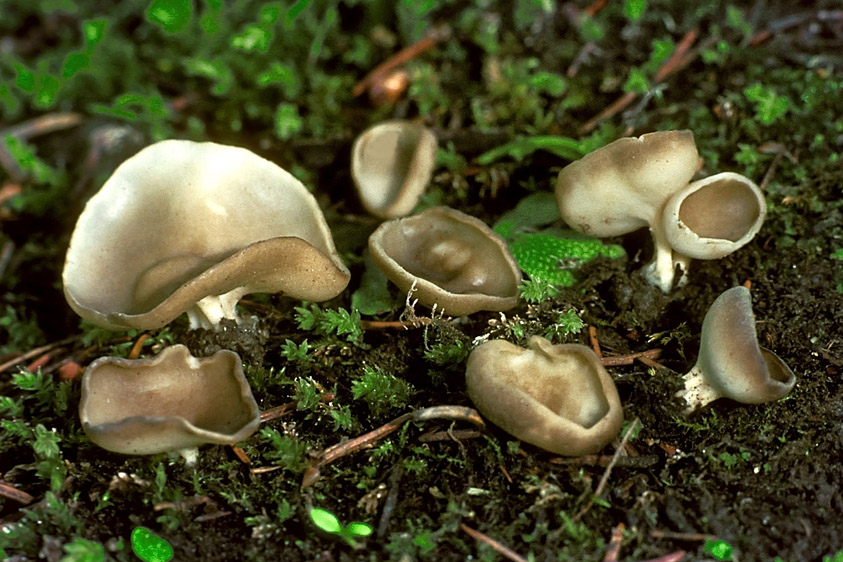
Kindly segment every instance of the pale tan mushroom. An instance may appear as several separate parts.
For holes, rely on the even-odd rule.
[[[760,188],[749,179],[736,173],[724,172],[693,182],[670,198],[666,204],[662,215],[663,227],[667,241],[674,251],[674,262],[684,256],[686,260],[695,259],[717,259],[732,253],[750,241],[762,226],[766,215],[766,204]],[[683,268],[687,271],[687,260]]]
[[[761,227],[766,213],[763,196],[757,186],[746,177],[732,173],[721,173],[689,184],[699,165],[699,159],[692,132],[684,130],[649,133],[637,138],[623,138],[591,153],[563,169],[557,178],[556,195],[561,216],[571,227],[591,235],[602,237],[622,235],[645,226],[649,227],[654,243],[654,260],[645,268],[645,275],[650,283],[668,292],[674,284],[675,269],[679,265],[684,283],[690,259],[713,259],[723,257],[748,243]]]
[[[72,235],[63,274],[65,296],[71,307],[84,318],[107,329],[153,329],[163,326],[187,311],[192,327],[216,327],[222,318],[237,319],[235,304],[245,294],[257,292],[282,293],[302,300],[321,301],[333,298],[345,288],[351,276],[336,251],[329,228],[313,196],[298,180],[276,165],[243,148],[179,140],[156,142],[123,163],[87,204]]]
[[[464,213],[446,207],[434,207],[414,216],[385,222],[369,237],[369,249],[374,263],[405,293],[415,288],[413,295],[422,304],[430,307],[434,306],[448,314],[458,316],[483,310],[502,311],[514,307],[518,301],[518,286],[521,281],[521,272],[504,241],[483,222]]]
[[[423,125],[401,120],[395,120],[374,125],[359,135],[353,144],[351,160],[351,172],[361,203],[368,212],[379,218],[388,219],[407,215],[413,211],[431,179],[438,149],[436,136]]]
[[[789,393],[795,384],[795,375],[785,362],[771,351],[758,345],[750,292],[746,287],[738,286],[725,291],[714,301],[704,319],[698,360],[692,369],[684,376],[685,388],[676,394],[688,403],[687,414],[721,397],[727,397],[742,403],[757,404],[778,400]]]
[[[615,437],[623,422],[623,411],[615,385],[598,358],[590,348],[577,344],[553,344],[539,336],[533,336],[528,340],[526,349],[503,340],[494,340],[481,344],[470,353],[466,369],[467,392],[481,414],[516,438],[554,453],[571,456],[580,456],[598,452]]]
[[[231,444],[244,440],[256,430],[260,422],[260,412],[242,370],[240,358],[232,351],[220,351],[209,358],[196,359],[182,344],[167,348],[154,358],[133,360],[105,357],[92,362],[83,376],[79,413],[83,429],[94,443],[110,451],[126,454],[150,454],[195,448],[204,443]]]

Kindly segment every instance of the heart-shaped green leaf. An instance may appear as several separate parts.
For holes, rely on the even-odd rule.
[[[174,552],[172,548],[166,540],[151,532],[148,528],[142,527],[136,527],[131,534],[131,542],[133,551],[139,558],[145,562],[168,562],[173,558]]]

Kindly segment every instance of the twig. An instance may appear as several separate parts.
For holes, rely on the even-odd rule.
[[[583,515],[589,511],[595,502],[595,499],[601,496],[607,484],[612,471],[620,456],[626,444],[634,431],[640,422],[639,418],[636,417],[622,437],[621,441],[614,454],[611,461],[606,467],[599,483],[587,505],[581,511],[575,515],[573,519],[577,521],[581,519]]]
[[[488,545],[497,552],[509,560],[516,562],[527,562],[527,560],[499,542],[476,530],[460,522],[459,528],[467,534],[476,540],[484,543]]]
[[[128,359],[137,359],[140,355],[143,346],[145,342],[152,335],[149,333],[144,331],[138,338],[135,343],[132,347],[128,355]]]
[[[608,367],[612,366],[631,365],[635,360],[652,359],[650,360],[660,357],[662,349],[651,349],[646,351],[617,356],[603,357],[601,359],[603,366]]]
[[[702,542],[708,540],[715,540],[718,538],[714,535],[701,533],[687,533],[668,531],[664,531],[655,529],[657,530],[651,530],[649,534],[651,538],[662,538],[675,540],[692,541],[697,541]]]
[[[11,135],[23,140],[57,131],[75,126],[82,122],[82,115],[77,113],[69,112],[58,112],[43,115],[26,121],[22,123],[9,127],[0,131],[0,136],[5,137]]]
[[[695,58],[700,51],[699,49],[692,53],[687,52],[698,37],[699,30],[695,28],[685,34],[672,55],[660,66],[653,79],[653,85],[659,84],[672,74],[685,66]],[[614,116],[628,106],[637,96],[637,92],[627,92],[580,127],[578,131],[581,135],[589,133],[603,121]]]
[[[0,364],[0,372],[7,370],[9,368],[40,355],[41,354],[72,342],[76,340],[78,336],[73,336],[33,349],[19,356],[9,360],[2,364]]]
[[[475,409],[459,406],[435,406],[404,414],[382,426],[359,437],[336,444],[315,455],[311,466],[306,469],[302,479],[301,489],[307,489],[319,479],[321,467],[326,465],[340,458],[358,451],[371,445],[403,426],[408,420],[425,421],[436,419],[462,420],[468,421],[480,428],[485,427],[485,423]]]
[[[261,423],[265,423],[271,420],[282,417],[297,407],[299,401],[292,401],[264,411],[260,414]],[[321,401],[326,403],[332,401],[335,397],[333,393],[323,393],[320,397]]]
[[[0,496],[8,498],[24,505],[28,505],[34,501],[34,497],[24,491],[18,489],[3,481],[0,481]]]
[[[469,439],[480,437],[482,433],[476,430],[470,429],[462,429],[464,430],[442,431],[431,432],[421,435],[418,441],[423,442],[450,441],[456,438],[460,440]]]
[[[642,562],[680,562],[687,554],[687,552],[680,550],[657,558],[649,559]]]
[[[588,334],[591,345],[593,350],[599,359],[603,360],[603,356],[599,341],[597,337],[597,330],[595,326],[589,324],[588,329]]]
[[[412,328],[418,328],[424,326],[428,326],[433,324],[433,319],[426,317],[418,317],[410,321],[397,320],[393,321],[384,321],[362,320],[361,323],[361,329],[365,331],[374,330],[382,330],[399,329],[408,330]]]
[[[774,157],[758,187],[764,192],[774,176],[782,157],[787,156],[790,161],[795,163],[795,158],[789,152],[784,145],[777,143],[766,143],[758,147],[759,151],[766,154],[773,153]]]
[[[361,81],[356,84],[352,90],[353,97],[357,97],[363,93],[375,83],[379,81],[393,70],[408,62],[433,47],[441,40],[447,37],[449,33],[441,28],[430,33],[420,40],[413,44],[406,47],[393,55],[369,72]]]
[[[623,532],[626,526],[622,523],[620,523],[614,527],[608,547],[603,559],[603,562],[618,562],[620,550],[623,538]]]
[[[397,504],[399,487],[402,474],[401,463],[395,465],[390,476],[389,490],[382,512],[377,531],[377,535],[380,539],[386,535],[391,517]]]

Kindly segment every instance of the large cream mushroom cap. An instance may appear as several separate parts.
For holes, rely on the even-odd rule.
[[[90,365],[83,376],[79,413],[83,429],[93,442],[110,451],[126,454],[150,454],[194,448],[204,443],[231,444],[247,439],[260,425],[260,412],[242,370],[240,358],[231,351],[220,351],[209,358],[195,359],[182,344],[167,348],[157,356],[149,359],[133,360],[108,357],[98,359]]]
[[[718,398],[727,397],[745,404],[758,404],[776,400],[788,394],[795,384],[795,375],[785,362],[771,351],[758,345],[750,292],[746,287],[738,286],[725,291],[715,300],[704,318],[698,359],[691,371],[684,375],[685,388],[676,394],[688,403],[687,413],[698,409]]]
[[[107,329],[157,329],[187,311],[193,327],[213,327],[223,318],[236,319],[235,304],[245,294],[256,292],[282,293],[302,300],[320,301],[332,298],[345,289],[351,275],[337,254],[328,225],[312,194],[287,171],[243,148],[170,139],[151,145],[123,163],[87,204],[72,235],[63,273],[65,295],[71,307],[84,318]]]
[[[563,168],[558,175],[555,194],[561,217],[571,227],[587,234],[599,237],[618,236],[655,223],[667,198],[687,185],[699,166],[699,157],[692,132],[687,130],[648,133],[636,138],[632,137],[621,138],[589,154]]]
[[[395,120],[374,125],[359,135],[353,144],[351,160],[351,174],[362,204],[369,213],[384,220],[407,215],[413,211],[431,179],[438,148],[436,136],[422,125],[408,121]]]
[[[533,336],[528,340],[526,349],[504,340],[494,340],[481,344],[470,353],[466,369],[467,391],[478,410],[493,423],[517,438],[557,454],[579,456],[598,452],[615,437],[623,422],[622,406],[614,383],[598,358],[590,348],[577,344],[553,344],[539,336]]]
[[[384,222],[370,237],[368,245],[373,261],[384,274],[404,292],[414,289],[413,297],[426,306],[435,306],[453,316],[467,315],[482,310],[503,311],[514,307],[518,301],[518,287],[521,281],[521,273],[504,240],[477,218],[447,207],[433,207],[413,216]]]

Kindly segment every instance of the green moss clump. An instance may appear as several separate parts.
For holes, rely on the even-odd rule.
[[[510,248],[521,269],[533,279],[541,280],[555,285],[570,286],[575,282],[574,272],[581,264],[599,256],[614,258],[626,257],[626,253],[620,245],[606,245],[598,239],[561,237],[545,233],[525,234],[518,237],[511,243]]]

